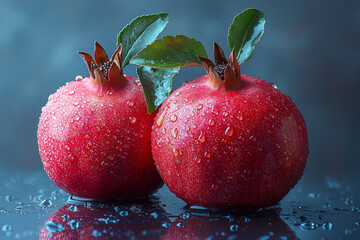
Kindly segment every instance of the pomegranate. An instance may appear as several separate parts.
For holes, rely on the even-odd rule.
[[[67,192],[78,197],[101,200],[132,199],[144,198],[161,186],[162,182],[158,173],[155,168],[151,154],[150,137],[154,114],[148,115],[142,88],[138,79],[123,75],[122,64],[122,50],[121,43],[110,60],[102,46],[95,41],[95,62],[89,54],[82,52],[78,52],[86,63],[90,76],[85,78],[77,77],[76,81],[69,82],[49,97],[47,104],[43,107],[39,122],[37,135],[40,155],[46,172],[56,185]]]
[[[162,104],[155,118],[151,139],[152,143],[152,151],[155,164],[162,178],[171,191],[190,205],[196,205],[215,208],[227,208],[243,210],[254,210],[270,206],[279,202],[300,179],[308,159],[308,142],[306,126],[302,115],[292,100],[276,88],[276,86],[257,77],[251,77],[240,74],[240,66],[233,50],[228,61],[218,45],[214,43],[215,63],[204,57],[198,57],[208,74],[189,82],[175,90]]]

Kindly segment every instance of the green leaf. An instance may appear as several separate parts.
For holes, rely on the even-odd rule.
[[[247,9],[235,17],[228,31],[228,43],[231,51],[233,48],[240,64],[245,62],[252,56],[255,46],[260,39],[263,34],[264,30],[265,21],[265,14],[258,10],[254,9]]]
[[[156,40],[151,44],[147,46],[136,55],[129,63],[145,66],[163,69],[177,68],[189,66],[198,66],[201,64],[197,57],[199,56],[207,57],[206,51],[202,43],[192,38],[189,38],[183,35],[178,35],[174,36],[165,36],[161,39]]]
[[[135,18],[132,22],[122,29],[118,36],[117,45],[118,46],[122,44],[123,55],[122,67],[126,66],[133,57],[142,49],[147,45],[154,41],[156,38],[165,27],[169,21],[167,13],[161,13],[159,14],[149,15],[145,15]]]
[[[174,77],[179,73],[179,69],[159,69],[147,67],[140,67],[136,69],[137,74],[142,86],[145,96],[146,103],[147,105],[147,109],[149,114],[156,110],[159,105],[164,101],[164,99],[168,97],[172,90],[173,77]]]

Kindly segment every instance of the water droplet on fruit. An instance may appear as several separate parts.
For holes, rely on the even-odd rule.
[[[179,151],[176,149],[174,149],[173,152],[175,157],[177,157],[179,155]]]
[[[175,94],[175,96],[177,96],[181,94],[180,90],[179,92],[178,90]]]
[[[127,104],[131,107],[135,106],[134,105],[134,102],[130,100],[126,102],[128,103]]]
[[[202,103],[201,105],[200,103],[197,107],[197,110],[201,110],[203,107]]]
[[[214,126],[215,122],[213,119],[210,119],[209,121],[209,125],[212,126]]]
[[[172,137],[175,138],[177,137],[178,133],[178,131],[176,127],[172,133]]]
[[[165,134],[166,132],[166,128],[162,128],[161,130],[162,134]]]
[[[157,120],[157,122],[156,122],[159,127],[161,126],[166,114],[167,110],[167,108],[165,108],[165,109],[161,114]]]
[[[77,121],[81,118],[78,116],[79,115],[75,116],[75,120]]]
[[[211,156],[212,155],[208,152],[205,152],[204,156],[209,159]]]
[[[200,143],[204,143],[206,139],[205,134],[205,132],[200,131],[200,135],[199,135],[198,139]]]
[[[75,80],[78,81],[82,80],[84,78],[80,75],[79,75],[75,77]]]
[[[68,92],[68,95],[74,95],[75,93],[76,92],[72,90]]]
[[[196,157],[195,159],[196,163],[200,164],[202,160],[200,157]]]
[[[211,187],[212,189],[217,190],[218,189],[218,185],[213,184]]]
[[[256,139],[253,135],[249,137],[249,141],[250,140],[253,142],[257,141],[256,140]]]
[[[227,127],[225,131],[225,135],[229,137],[231,137],[233,134],[233,128],[229,127]]]
[[[45,223],[46,228],[51,232],[60,232],[64,231],[64,228],[62,224],[60,223],[56,223],[53,221],[49,221]]]
[[[129,119],[132,124],[136,123],[137,120],[136,117],[129,117]]]
[[[181,159],[177,158],[174,163],[176,165],[174,166],[179,166],[181,163],[182,162]]]
[[[177,121],[177,117],[174,113],[170,118],[171,122],[176,122]]]
[[[271,83],[271,86],[276,89],[277,89],[277,86],[273,83]]]
[[[75,220],[70,220],[67,224],[69,225],[72,230],[76,230],[80,228],[81,227],[81,223],[79,221]]]
[[[240,112],[238,117],[236,118],[241,121],[243,120],[243,116],[242,112]]]

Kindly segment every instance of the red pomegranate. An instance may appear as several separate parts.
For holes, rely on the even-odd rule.
[[[110,60],[101,45],[95,42],[95,60],[87,53],[79,52],[86,64],[90,73],[89,77],[79,78],[66,84],[49,97],[48,103],[42,109],[37,134],[40,155],[46,172],[56,185],[71,194],[79,197],[102,200],[131,199],[143,198],[160,186],[162,182],[155,168],[151,154],[150,137],[154,114],[148,115],[144,97],[139,80],[128,76],[124,76],[122,68],[122,48],[120,44]]]
[[[189,204],[217,208],[228,208],[244,210],[253,210],[273,205],[279,202],[295,185],[301,177],[308,158],[308,142],[306,126],[302,115],[292,100],[276,88],[276,86],[257,77],[250,77],[240,74],[240,67],[233,51],[228,61],[219,46],[214,43],[215,53],[215,64],[207,58],[199,57],[208,74],[183,85],[175,91],[163,102],[155,118],[152,134],[152,151],[156,166],[162,178],[171,191]]]

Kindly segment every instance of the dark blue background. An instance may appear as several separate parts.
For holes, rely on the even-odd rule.
[[[212,53],[212,42],[217,41],[229,55],[226,39],[227,30],[234,16],[246,8],[254,7],[264,12],[268,16],[264,35],[259,43],[251,60],[242,65],[242,73],[252,76],[258,76],[268,81],[274,82],[285,94],[291,96],[303,114],[308,128],[310,147],[310,159],[303,178],[308,184],[314,180],[329,176],[341,179],[349,177],[357,180],[360,167],[359,151],[360,83],[359,51],[360,35],[360,1],[303,0],[289,1],[269,1],[265,0],[229,1],[159,1],[25,1],[3,0],[0,3],[0,122],[0,168],[5,169],[22,169],[37,170],[42,168],[38,152],[36,135],[38,119],[49,95],[67,82],[74,80],[75,76],[88,74],[82,59],[77,54],[78,49],[92,54],[94,40],[101,43],[110,54],[115,48],[116,36],[125,25],[138,15],[162,12],[170,12],[170,22],[162,34],[176,35],[180,33],[197,39],[203,42],[210,57]],[[176,78],[175,87],[179,86],[183,81],[188,81],[204,74],[204,70],[200,68],[187,68]],[[124,72],[129,75],[135,76],[134,67],[128,67]]]

